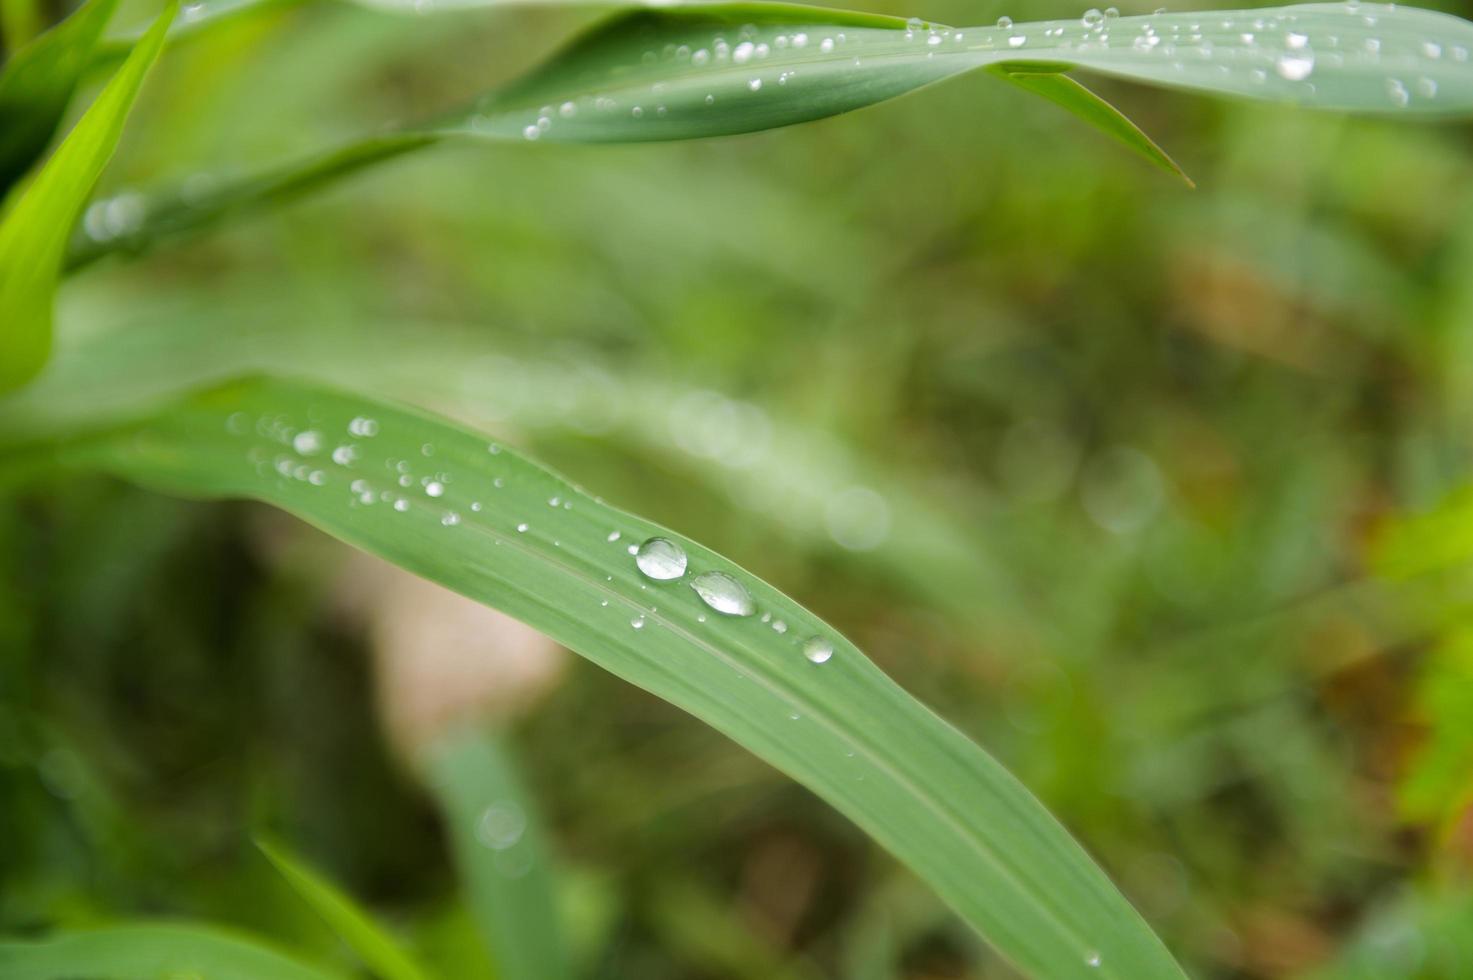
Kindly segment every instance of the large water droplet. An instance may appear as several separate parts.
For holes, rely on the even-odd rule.
[[[826,662],[832,657],[834,650],[831,642],[820,636],[813,636],[804,642],[802,649],[805,657],[810,661],[816,664],[821,664]]]
[[[751,616],[755,611],[755,604],[745,587],[731,576],[719,571],[713,571],[700,574],[691,581],[691,586],[708,606],[719,613],[730,616]]]
[[[635,561],[640,571],[649,578],[661,581],[667,581],[677,579],[684,575],[687,565],[687,556],[680,546],[662,537],[653,537],[640,544],[635,553]]]

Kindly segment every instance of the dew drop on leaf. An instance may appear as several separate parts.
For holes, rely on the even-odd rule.
[[[726,573],[716,571],[701,573],[690,582],[691,586],[708,606],[723,615],[744,617],[752,615],[755,611],[755,605],[749,593],[743,585]]]
[[[816,664],[826,663],[833,655],[833,646],[826,638],[819,636],[813,636],[804,642],[802,649],[805,657],[810,661]]]
[[[687,556],[680,546],[663,537],[652,537],[639,545],[635,555],[636,566],[648,578],[660,581],[667,581],[677,579],[684,575],[687,565]]]

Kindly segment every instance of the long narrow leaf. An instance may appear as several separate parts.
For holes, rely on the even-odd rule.
[[[93,931],[71,933],[35,942],[0,942],[0,976],[8,980],[61,980],[65,978],[105,978],[109,980],[157,980],[176,977],[206,977],[210,980],[342,980],[340,975],[289,957],[258,941],[211,927],[188,925],[148,925],[121,926]]]
[[[1040,76],[1079,68],[1160,86],[1354,112],[1436,117],[1473,113],[1473,25],[1456,17],[1414,8],[1374,5],[1313,4],[1248,11],[1187,13],[1115,18],[1093,13],[1083,20],[960,29],[840,10],[775,3],[736,3],[635,10],[598,25],[531,74],[462,111],[368,142],[379,149],[398,140],[402,149],[450,136],[531,141],[644,142],[733,135],[810,121],[868,106],[978,68],[1007,66],[1016,79],[1176,173],[1168,158],[1108,105],[1065,83],[1045,83]],[[227,210],[279,197],[393,155],[347,148],[259,177],[224,183],[210,196],[161,195],[146,204],[147,217],[133,232],[78,241],[70,262],[75,267],[118,248],[138,249],[167,234],[202,225]]]
[[[478,728],[455,729],[428,748],[422,761],[431,787],[444,816],[458,873],[472,915],[485,940],[499,980],[567,980],[572,974],[560,923],[549,857],[535,803],[517,772],[514,758],[498,736]]]
[[[44,167],[0,222],[0,388],[0,392],[19,386],[40,370],[49,354],[52,330],[52,302],[70,231],[105,164],[112,156],[128,113],[147,74],[159,54],[173,13],[172,7],[161,16]]]
[[[71,16],[15,53],[0,70],[0,195],[16,181],[40,156],[56,131],[77,86],[92,59],[98,40],[116,5],[116,0],[89,0]]]
[[[278,843],[267,839],[257,839],[257,846],[272,864],[301,896],[357,955],[372,972],[383,980],[426,980],[427,975],[385,930],[347,894]]]
[[[1082,850],[1023,787],[976,745],[909,697],[842,636],[775,589],[696,542],[617,510],[495,443],[435,418],[369,400],[284,382],[260,380],[217,389],[130,431],[73,445],[62,456],[73,465],[99,467],[161,488],[189,494],[254,497],[278,505],[346,541],[521,619],[627,680],[693,713],[813,789],[908,864],[1009,959],[1037,977],[1177,978],[1183,975],[1159,941]],[[652,538],[665,538],[660,559],[638,563],[631,552]]]

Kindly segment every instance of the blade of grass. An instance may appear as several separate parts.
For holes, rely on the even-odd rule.
[[[454,729],[428,748],[420,762],[444,818],[458,874],[471,912],[501,980],[564,980],[572,976],[559,918],[552,870],[534,800],[523,784],[509,747],[496,734],[477,728]]]
[[[1060,106],[1143,158],[1152,165],[1194,187],[1194,182],[1168,154],[1118,109],[1076,80],[1060,71],[1045,71],[1024,66],[1003,65],[995,69],[998,74],[1024,90],[1040,96]]]
[[[824,797],[912,868],[1007,958],[1037,977],[1179,978],[1181,972],[1159,941],[1098,868],[1027,790],[973,743],[907,695],[832,628],[767,584],[690,539],[617,510],[499,445],[429,415],[319,388],[265,379],[233,384],[195,398],[140,426],[59,449],[63,463],[106,470],[167,490],[195,495],[252,497],[270,502],[365,550],[517,617],[614,673],[703,719]],[[672,581],[645,579],[627,549],[657,535],[684,549],[688,570]]]
[[[14,53],[0,71],[0,194],[13,185],[41,155],[59,127],[67,107],[89,63],[102,32],[116,6],[116,0],[89,0],[67,19]]]
[[[1180,170],[1130,123],[1082,87],[1043,78],[1075,67],[1155,85],[1343,111],[1433,117],[1473,113],[1473,24],[1448,15],[1405,7],[1317,4],[1238,12],[1200,12],[958,29],[855,12],[775,3],[737,3],[634,10],[597,25],[529,75],[463,109],[367,143],[459,137],[551,142],[645,142],[735,135],[815,120],[885,101],[967,71],[1006,65],[1018,84],[1049,98],[1171,172]],[[354,153],[351,147],[244,180],[219,182],[216,192],[204,196],[161,193],[147,202],[146,219],[130,232],[76,241],[68,265],[74,269],[114,249],[141,249],[160,237],[198,227],[229,211],[273,200],[396,154]]]
[[[38,373],[50,353],[52,327],[52,303],[69,233],[97,179],[115,149],[126,118],[147,73],[158,56],[173,13],[171,6],[158,20],[47,163],[0,221],[0,307],[6,314],[0,325],[0,393],[19,386]]]
[[[29,942],[0,942],[0,976],[10,980],[57,980],[61,978],[105,978],[109,980],[157,980],[161,977],[207,977],[211,980],[344,980],[343,976],[288,956],[252,937],[240,936],[215,927],[178,924],[140,924],[64,934],[53,938]]]
[[[258,838],[255,845],[298,893],[354,952],[370,971],[383,980],[428,980],[428,975],[399,945],[396,940],[346,893],[284,848],[280,843],[266,838]]]

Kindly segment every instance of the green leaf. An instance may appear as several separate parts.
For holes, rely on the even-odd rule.
[[[63,462],[103,469],[178,493],[263,499],[362,549],[513,615],[625,679],[692,713],[817,792],[918,873],[1007,958],[1038,978],[1179,978],[1183,974],[1154,935],[1078,845],[1023,787],[976,745],[907,695],[832,628],[764,582],[692,540],[615,509],[498,444],[426,414],[299,384],[259,379],[209,392],[144,424],[61,449]],[[658,535],[684,551],[687,568],[670,581],[645,578],[627,549]]]
[[[399,947],[398,943],[344,892],[274,841],[258,838],[255,844],[298,893],[358,956],[371,972],[384,980],[426,980],[428,975]]]
[[[117,145],[125,120],[144,79],[158,55],[173,14],[172,6],[160,17],[37,176],[23,191],[0,223],[0,307],[5,313],[0,325],[0,393],[19,386],[38,373],[49,355],[52,330],[52,303],[70,229],[76,221],[96,181]]]
[[[1153,165],[1193,187],[1194,183],[1181,167],[1138,127],[1111,104],[1074,79],[1058,71],[1041,70],[1043,66],[1035,67],[1004,65],[995,69],[1000,75],[1021,88],[1051,101],[1070,112],[1144,158]]]
[[[14,184],[41,155],[59,127],[72,96],[91,59],[101,34],[116,6],[116,0],[90,0],[67,19],[14,54],[0,70],[0,193]]]
[[[556,903],[553,874],[535,802],[524,786],[508,746],[496,735],[474,727],[451,731],[428,748],[421,762],[445,820],[458,873],[473,917],[482,934],[500,980],[565,980],[572,975]]]
[[[112,250],[142,248],[158,238],[202,225],[228,211],[273,200],[446,136],[550,142],[647,142],[733,135],[802,123],[862,108],[978,68],[1003,68],[1011,81],[1055,101],[1170,172],[1184,176],[1163,152],[1108,104],[1057,74],[1077,68],[1161,86],[1343,111],[1437,117],[1473,113],[1473,25],[1456,17],[1413,8],[1373,5],[1314,4],[1240,12],[1198,12],[956,29],[849,11],[776,3],[694,4],[630,11],[599,24],[527,76],[463,110],[365,142],[368,153],[349,148],[221,187],[205,197],[162,193],[148,204],[146,220],[132,233],[77,241],[69,264],[75,268]]]
[[[210,980],[343,980],[339,975],[291,958],[254,938],[239,936],[214,927],[178,924],[141,924],[62,934],[54,938],[29,942],[0,942],[0,976],[8,980],[61,980],[65,978],[104,978],[108,980],[171,980],[183,977],[206,977]]]

